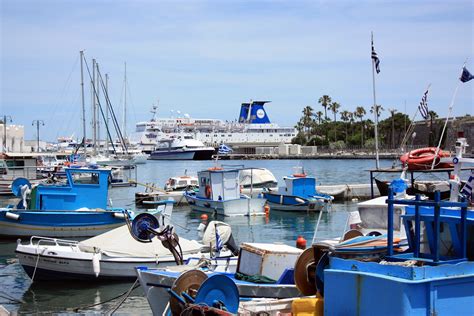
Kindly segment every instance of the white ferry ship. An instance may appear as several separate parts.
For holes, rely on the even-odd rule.
[[[144,152],[152,152],[160,140],[177,138],[180,134],[184,133],[192,136],[206,145],[216,148],[221,144],[225,144],[231,146],[234,150],[245,151],[246,148],[254,148],[258,146],[277,146],[282,143],[291,143],[292,138],[296,137],[296,130],[292,127],[283,127],[271,122],[263,106],[271,101],[251,101],[248,103],[242,103],[239,116],[238,121],[229,122],[217,119],[200,119],[192,118],[187,115],[181,117],[171,118],[156,118],[156,106],[152,108],[153,117],[150,121],[137,123],[135,132],[130,136],[130,141],[140,146]]]

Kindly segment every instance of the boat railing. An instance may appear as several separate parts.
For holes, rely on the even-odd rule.
[[[394,198],[394,193],[390,186],[388,196],[386,203],[388,204],[387,219],[388,226],[387,233],[387,256],[395,259],[403,257],[417,260],[421,258],[428,260],[434,265],[451,262],[456,263],[462,261],[467,260],[467,241],[468,237],[467,220],[468,204],[464,196],[461,202],[441,201],[439,190],[435,192],[435,197],[434,201],[422,200],[420,194],[417,194],[415,200],[399,200]],[[413,220],[414,220],[414,236],[410,249],[412,253],[400,255],[394,255],[394,238],[393,234],[394,230],[394,204],[413,206],[414,210]],[[441,208],[460,208],[460,213],[459,220],[456,224],[460,227],[455,229],[455,238],[452,237],[453,242],[457,242],[458,246],[454,246],[455,249],[459,249],[458,253],[450,258],[442,258],[440,254],[441,236],[441,225],[442,219],[441,212]],[[432,216],[432,233],[427,230],[428,239],[432,239],[433,248],[429,254],[422,252],[421,242],[422,230],[422,221],[427,226],[431,225],[426,222],[427,219],[423,219],[421,213],[421,207],[429,207],[433,209]]]
[[[54,238],[48,237],[36,236],[32,236],[30,239],[30,243],[31,245],[35,245],[38,247],[42,245],[47,245],[64,246],[77,247],[78,241],[61,239]],[[36,244],[33,242],[36,241]]]

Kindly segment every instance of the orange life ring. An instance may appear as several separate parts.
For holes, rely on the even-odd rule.
[[[211,186],[210,185],[206,185],[205,190],[205,194],[208,199],[211,198],[212,192]]]
[[[305,173],[297,173],[293,174],[293,177],[299,178],[303,178],[307,176],[306,175]]]
[[[210,171],[223,170],[223,168],[219,167],[212,167],[207,169]]]
[[[409,170],[415,170],[431,168],[433,160],[436,160],[435,167],[438,168],[448,168],[453,166],[449,163],[439,163],[440,159],[446,157],[450,156],[449,152],[440,149],[435,156],[437,148],[435,147],[426,147],[413,150],[401,156],[400,160],[403,164],[407,164]]]

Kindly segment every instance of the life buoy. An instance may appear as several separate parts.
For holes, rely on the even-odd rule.
[[[210,171],[223,170],[223,168],[219,167],[212,167],[207,169]]]
[[[432,168],[430,167],[435,159],[435,168],[449,168],[453,165],[449,163],[441,163],[439,162],[441,158],[448,157],[450,156],[449,152],[440,149],[435,156],[437,148],[435,147],[425,147],[427,148],[422,148],[411,151],[401,156],[400,160],[403,164],[407,164],[409,170],[416,170]]]
[[[210,185],[206,185],[205,190],[205,194],[208,199],[211,198],[212,192],[211,186]]]
[[[306,177],[306,174],[302,173],[297,173],[293,174],[293,177],[299,178],[303,178]]]

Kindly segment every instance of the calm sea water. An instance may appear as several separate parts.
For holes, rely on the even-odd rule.
[[[132,283],[123,283],[101,284],[69,282],[32,283],[16,260],[14,252],[16,241],[0,241],[0,305],[4,305],[7,309],[20,313],[33,314],[42,313],[75,314],[78,307],[84,307],[78,313],[104,313],[114,307],[118,300],[93,307],[87,306],[109,300],[128,290]],[[223,219],[230,224],[237,243],[246,241],[253,242],[279,242],[294,246],[297,235],[303,235],[310,243],[313,237],[317,216],[313,214],[295,214],[280,212],[271,212],[270,217],[236,217]],[[318,184],[328,185],[332,184],[369,183],[368,169],[374,168],[374,160],[334,160],[271,160],[249,161],[227,161],[222,164],[231,165],[242,165],[246,167],[264,167],[270,169],[279,180],[285,175],[292,173],[295,166],[303,166],[307,173],[316,176]],[[189,175],[194,174],[199,170],[215,166],[211,161],[150,161],[145,165],[139,165],[137,172],[138,181],[144,183],[155,183],[162,186],[168,177],[184,174],[186,169]],[[340,236],[343,232],[349,211],[357,209],[354,202],[332,204],[332,212],[324,214],[318,232],[318,237],[331,237]],[[172,220],[180,236],[190,239],[198,239],[199,213],[193,212],[187,207],[175,208]],[[148,304],[139,287],[130,296],[120,308],[117,314],[151,314]],[[139,186],[135,188],[115,188],[111,190],[110,197],[114,207],[134,208],[134,192],[144,190]],[[392,165],[391,160],[381,160],[381,167],[388,167]]]

